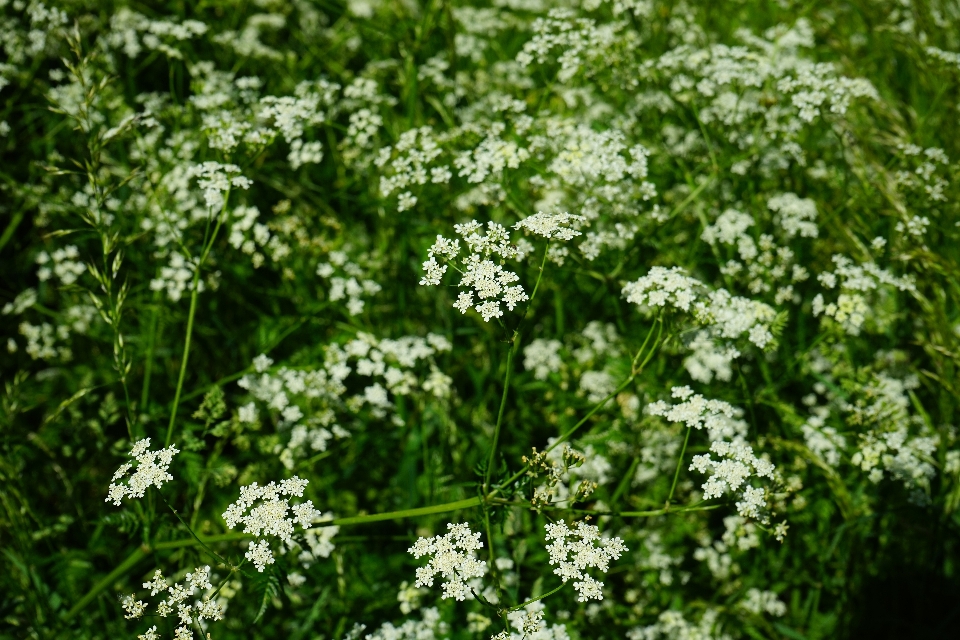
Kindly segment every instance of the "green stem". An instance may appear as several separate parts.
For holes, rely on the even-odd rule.
[[[393,520],[454,511],[480,506],[482,502],[480,496],[468,499],[425,507],[382,513],[340,518],[318,524],[318,526],[337,526],[372,523],[387,520]]]
[[[489,513],[489,505],[484,505],[483,511],[486,533],[488,540],[488,553],[489,561],[488,565],[495,583],[499,603],[503,601],[503,596],[499,569],[496,565],[494,553],[492,530]]]
[[[110,586],[119,578],[149,554],[151,550],[145,547],[137,547],[125,560],[106,576],[94,585],[92,589],[79,600],[74,605],[64,616],[65,621],[70,620],[72,618],[94,600],[99,593]]]
[[[678,480],[679,475],[692,428],[687,427],[687,429],[682,447],[675,471],[670,491],[665,504],[665,509],[669,509],[671,501],[673,497]]]
[[[562,589],[567,583],[563,582],[561,584],[552,590],[513,607],[507,611],[516,611],[521,609],[531,604],[547,597],[556,593]]]
[[[177,412],[186,372],[190,349],[193,327],[196,310],[200,269],[200,265],[198,264],[195,271],[191,295],[184,346],[179,375],[172,406],[165,441],[165,446],[169,446],[171,441],[173,427],[175,423]]]
[[[520,325],[524,322],[531,308],[540,285],[546,264],[549,247],[549,242],[544,251],[544,253],[539,270],[538,277],[533,290],[525,308],[524,313],[519,322],[515,336],[519,334]]]
[[[177,510],[172,507],[167,501],[161,492],[157,489],[157,494],[159,494],[161,499],[188,531],[201,547],[227,567],[233,566],[206,545],[196,534],[193,530],[180,515]]]
[[[13,215],[11,219],[0,238],[0,252],[2,250],[13,236],[13,235],[24,216],[23,210],[20,210]]]
[[[571,438],[576,431],[581,427],[610,400],[614,398],[627,388],[631,384],[635,378],[635,374],[631,374],[617,389],[608,395],[597,404],[579,421],[552,444],[544,450],[546,454]]]
[[[226,213],[227,204],[229,197],[229,190],[224,197],[224,202],[220,213],[217,218],[213,232],[208,237],[205,231],[204,247],[196,266],[192,286],[190,306],[188,313],[188,320],[181,366],[170,415],[165,442],[165,446],[169,446],[183,387],[188,361],[198,294],[200,274],[203,265],[213,245]]]
[[[640,461],[640,457],[635,457],[632,462],[625,475],[624,475],[611,498],[611,506],[616,506],[621,496],[626,492],[630,485]]]
[[[715,510],[726,505],[720,504],[703,506],[699,503],[688,507],[674,508],[662,508],[653,510],[637,511],[603,511],[571,508],[551,505],[539,507],[541,511],[560,511],[579,515],[619,517],[651,517],[663,515],[670,513],[680,513]],[[491,502],[505,506],[525,508],[534,508],[528,501],[514,501],[492,498]]]
[[[508,351],[505,377],[503,387],[503,391],[489,456],[484,479],[484,494],[489,490],[490,481],[493,470],[500,432],[503,420],[513,366],[513,361],[519,342],[517,333],[515,331],[512,343]]]
[[[541,283],[546,263],[549,246],[549,242],[544,252],[536,282],[523,314],[512,336],[507,359],[503,391],[489,457],[484,479],[484,493],[488,492],[495,461],[496,452],[498,444],[513,367],[513,360],[519,347],[521,328],[531,308]]]
[[[575,425],[545,450],[545,454],[555,448],[567,440],[584,424],[611,399],[615,397],[629,386],[633,381],[643,370],[656,351],[662,332],[662,318],[658,318],[656,323],[651,328],[642,346],[633,359],[633,367],[631,375],[613,392],[598,403]],[[657,337],[653,345],[640,365],[635,366],[640,357],[652,334],[654,327],[658,327]],[[504,482],[502,486],[508,486],[517,480],[527,471],[529,467],[525,466]],[[498,492],[498,488],[487,494],[487,499],[491,498]]]

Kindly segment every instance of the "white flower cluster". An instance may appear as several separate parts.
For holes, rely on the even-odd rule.
[[[421,609],[421,620],[410,619],[397,626],[390,622],[385,622],[371,634],[365,635],[365,640],[438,640],[449,637],[449,625],[441,619],[439,611],[434,607]],[[345,640],[359,640],[360,634],[366,628],[362,625],[356,625],[354,630],[345,635]]]
[[[776,593],[771,591],[764,591],[754,588],[748,589],[746,597],[738,603],[740,607],[755,614],[759,615],[765,613],[772,616],[781,617],[785,615],[787,611],[786,604],[780,600]]]
[[[110,29],[106,34],[105,41],[111,48],[122,50],[127,57],[136,58],[144,48],[151,51],[158,51],[171,58],[183,59],[183,53],[173,45],[177,42],[188,40],[201,36],[208,31],[208,24],[197,20],[186,20],[179,22],[162,19],[152,19],[123,6],[111,16]]]
[[[741,355],[739,350],[729,345],[718,345],[708,331],[698,331],[690,342],[686,345],[690,352],[683,362],[684,366],[692,378],[696,381],[709,384],[715,376],[720,381],[730,381],[733,372],[732,362]]]
[[[708,537],[701,541],[701,546],[695,550],[693,556],[697,561],[705,563],[712,576],[719,581],[727,581],[732,576],[741,572],[741,567],[734,559],[732,553],[737,551],[742,552],[758,547],[761,543],[756,524],[737,515],[732,515],[724,518],[724,532],[719,540],[710,540]]]
[[[194,261],[188,260],[180,253],[171,253],[168,261],[168,265],[161,267],[159,276],[150,280],[150,289],[154,291],[165,291],[171,301],[176,302],[180,300],[184,294],[191,290],[193,278],[197,267]],[[197,292],[203,292],[205,288],[203,280],[197,280]]]
[[[571,640],[564,624],[547,625],[544,621],[544,606],[543,601],[536,601],[519,610],[511,611],[506,614],[508,622],[515,632],[502,631],[492,636],[490,640]]]
[[[550,374],[558,372],[561,368],[563,363],[559,355],[559,351],[562,345],[560,341],[537,338],[523,348],[524,360],[523,365],[525,369],[532,372],[537,380],[546,380]]]
[[[908,392],[920,385],[915,376],[901,380],[885,374],[877,374],[863,389],[865,400],[848,407],[852,414],[850,422],[862,428],[867,425],[870,429],[862,434],[858,451],[853,454],[851,462],[868,474],[868,478],[875,483],[883,479],[886,472],[916,492],[925,490],[936,473],[932,463],[939,440],[938,435],[929,431],[921,417],[909,415],[910,400]],[[921,435],[915,435],[913,431],[920,429]]]
[[[462,268],[454,266],[462,275],[459,286],[473,290],[460,293],[453,306],[464,314],[474,306],[486,322],[493,318],[502,317],[501,302],[511,311],[520,303],[529,299],[521,285],[511,285],[519,279],[516,273],[503,268],[504,260],[517,258],[517,248],[510,243],[510,233],[502,226],[492,221],[488,222],[485,234],[479,222],[473,221],[454,226],[468,248],[468,254],[460,260]],[[437,258],[452,263],[460,257],[461,249],[459,240],[449,240],[439,235],[428,253],[430,259],[422,264],[425,274],[420,281],[420,285],[437,286],[449,265],[437,263]],[[480,301],[474,302],[475,293]]]
[[[28,341],[25,350],[32,359],[39,359],[50,360],[59,359],[65,362],[72,359],[72,350],[67,346],[57,346],[57,340],[66,340],[69,336],[69,326],[62,324],[55,326],[45,322],[35,325],[27,321],[22,321],[18,327],[18,331]],[[8,342],[8,350],[12,352],[16,350],[16,342],[11,338]]]
[[[672,397],[681,400],[676,404],[669,404],[662,400],[649,404],[645,410],[648,414],[663,417],[671,422],[686,424],[687,428],[707,429],[709,440],[723,440],[742,442],[747,432],[747,424],[741,419],[744,411],[724,401],[704,398],[701,394],[696,394],[687,386],[671,388]]]
[[[394,147],[388,146],[381,148],[375,164],[379,168],[389,165],[392,175],[380,175],[380,192],[385,198],[396,192],[401,192],[399,212],[411,208],[416,202],[416,197],[408,190],[411,185],[423,185],[429,182],[435,184],[447,184],[453,175],[447,166],[428,166],[441,155],[442,151],[430,126],[403,132]]]
[[[801,198],[793,193],[784,193],[769,198],[767,205],[769,209],[777,214],[777,220],[779,225],[783,230],[787,238],[792,238],[798,235],[802,237],[814,238],[818,237],[819,231],[816,225],[817,209],[814,201],[807,198]]]
[[[588,402],[593,403],[598,403],[617,389],[617,383],[613,376],[608,371],[586,371],[581,374],[579,385],[580,388],[586,395]]]
[[[744,517],[767,521],[767,516],[761,512],[767,508],[766,489],[750,486],[746,481],[752,477],[774,479],[775,466],[769,461],[755,456],[751,447],[747,444],[714,441],[711,446],[711,451],[718,456],[717,460],[712,459],[710,453],[693,456],[689,469],[711,474],[702,486],[703,498],[707,500],[721,497],[729,493],[737,495],[740,499],[736,505],[739,514]]]
[[[347,299],[347,310],[350,315],[359,315],[363,310],[365,305],[364,296],[372,296],[381,291],[382,287],[375,281],[363,278],[363,271],[360,266],[348,259],[348,255],[343,251],[332,251],[328,256],[328,261],[320,264],[316,270],[317,275],[330,281],[330,288],[328,294],[329,300],[334,302]],[[343,275],[333,275],[339,271]]]
[[[467,582],[482,577],[487,573],[487,563],[476,558],[477,550],[483,547],[479,533],[472,532],[467,524],[447,523],[448,533],[427,538],[421,537],[407,551],[418,559],[425,555],[430,557],[426,566],[417,568],[415,587],[432,587],[438,573],[444,581],[441,585],[443,589],[442,598],[452,598],[463,602],[470,594],[472,587]]]
[[[806,161],[799,135],[826,109],[841,117],[852,99],[861,97],[879,99],[876,90],[866,80],[838,77],[832,65],[813,63],[799,52],[800,48],[814,46],[814,32],[809,20],[799,19],[793,27],[778,25],[758,36],[745,29],[738,30],[737,36],[745,46],[714,45],[703,47],[692,43],[705,37],[695,23],[675,14],[670,24],[680,26],[673,33],[685,43],[656,58],[641,62],[639,75],[645,79],[660,82],[661,90],[649,90],[642,96],[644,106],[667,112],[692,103],[698,111],[698,123],[708,132],[749,154],[732,165],[731,172],[741,176],[756,168],[765,176],[786,168],[793,162],[803,165]],[[672,126],[666,141],[671,155],[688,156],[706,151],[706,144],[698,127],[688,129]]]
[[[565,212],[561,213],[546,213],[541,211],[533,215],[527,217],[514,225],[513,229],[522,229],[530,233],[549,239],[556,239],[568,241],[582,234],[578,229],[584,224],[585,220],[583,216],[569,214]]]
[[[268,226],[257,221],[260,216],[260,211],[253,205],[236,207],[228,220],[230,231],[228,241],[231,246],[251,256],[251,261],[254,268],[259,268],[264,262],[266,253],[275,262],[279,262],[290,255],[292,250],[277,234],[273,234]],[[277,213],[289,208],[289,201],[282,201],[273,209]]]
[[[252,182],[247,178],[241,175],[241,169],[237,165],[220,163],[210,161],[190,167],[187,175],[198,178],[198,186],[202,189],[205,203],[209,210],[217,214],[223,207],[225,202],[224,194],[233,187],[248,189]]]
[[[479,192],[488,192],[481,197],[481,201],[492,202],[502,198],[502,188],[494,186],[506,169],[518,169],[524,161],[528,160],[531,154],[529,149],[503,135],[507,126],[500,121],[489,124],[485,136],[475,148],[460,152],[452,163],[457,170],[457,176],[466,178],[467,183],[480,185]]]
[[[897,187],[904,188],[914,191],[922,191],[933,203],[945,201],[947,197],[945,191],[950,183],[950,171],[951,163],[945,151],[941,148],[933,147],[925,149],[913,144],[900,144],[897,149],[903,154],[903,163],[907,165],[905,169],[897,171],[894,175]],[[906,229],[913,235],[921,235],[923,229],[910,229],[909,223],[899,222],[896,230],[902,232]],[[913,171],[908,170],[909,166],[913,166]],[[913,216],[914,221],[920,216]]]
[[[176,583],[169,585],[158,568],[151,580],[143,584],[143,588],[150,590],[150,597],[165,592],[169,595],[157,605],[156,614],[164,618],[175,612],[179,618],[179,625],[175,632],[176,640],[187,640],[194,638],[190,625],[199,625],[206,620],[218,621],[223,619],[223,607],[220,602],[211,600],[209,595],[204,595],[203,600],[196,600],[191,604],[186,603],[197,591],[211,593],[213,586],[210,581],[210,566],[204,566],[186,574],[182,583]],[[148,606],[141,600],[137,600],[132,594],[123,597],[121,603],[127,619],[137,619],[143,616]],[[159,640],[154,626],[138,638],[148,640]]]
[[[574,11],[564,8],[551,9],[546,18],[537,18],[532,25],[535,36],[525,43],[523,49],[517,56],[517,61],[524,67],[531,65],[535,61],[542,65],[555,50],[561,52],[557,60],[561,67],[556,79],[561,83],[565,83],[575,76],[580,69],[585,57],[600,57],[616,40],[621,23],[613,23],[597,26],[595,21],[584,18],[577,18]]]
[[[839,434],[834,427],[826,425],[826,420],[830,412],[827,407],[814,407],[811,412],[812,414],[801,427],[801,431],[808,449],[823,460],[828,466],[835,467],[840,463],[841,452],[845,450],[847,442],[845,437]]]
[[[697,624],[686,620],[680,611],[668,610],[661,612],[655,624],[643,627],[635,627],[626,633],[627,640],[732,640],[728,634],[722,633],[722,628],[719,619],[719,612],[714,609],[706,609]]]
[[[289,430],[289,439],[284,446],[277,445],[276,451],[286,468],[292,469],[296,459],[312,451],[326,451],[330,440],[350,437],[350,433],[337,419],[356,414],[366,407],[375,418],[383,418],[391,414],[395,423],[401,419],[395,413],[395,400],[390,396],[406,396],[420,390],[436,398],[448,398],[452,392],[452,379],[437,368],[433,356],[452,350],[449,339],[437,334],[429,334],[425,337],[407,336],[396,339],[381,339],[359,331],[357,337],[344,345],[332,344],[326,347],[323,367],[315,369],[292,369],[284,366],[268,372],[274,361],[265,355],[258,356],[253,363],[256,374],[246,374],[237,384],[242,388],[248,390],[255,400],[266,404],[267,409],[278,414],[278,426],[283,433]],[[244,423],[256,423],[261,417],[256,401],[239,408],[239,420]],[[368,384],[356,395],[346,397],[348,390],[345,380],[352,374],[370,379]],[[422,363],[429,363],[430,371],[421,382],[415,372]]]
[[[164,483],[173,480],[173,476],[168,473],[168,468],[174,455],[180,452],[173,445],[156,451],[149,451],[151,438],[145,438],[136,442],[128,455],[137,460],[136,468],[130,463],[122,464],[113,476],[106,501],[112,501],[115,506],[119,506],[124,498],[142,498],[149,486],[155,486],[159,489]],[[121,482],[134,467],[134,473],[127,479],[125,484]]]
[[[778,246],[772,234],[761,234],[757,240],[747,231],[756,223],[753,217],[735,209],[728,209],[719,215],[714,224],[707,226],[700,237],[714,248],[719,244],[736,246],[739,260],[731,259],[721,266],[721,274],[742,281],[746,276],[746,285],[752,294],[769,293],[776,285],[775,303],[780,304],[789,301],[799,302],[799,297],[794,293],[793,284],[806,280],[809,276],[808,270],[794,262],[795,254],[789,246]],[[787,239],[798,234],[816,236],[818,232],[813,220],[816,215],[816,207],[812,201],[798,198],[793,193],[772,197],[767,204],[771,210],[784,210],[777,218]]]
[[[656,266],[650,269],[647,275],[625,285],[622,291],[628,302],[641,306],[664,307],[668,304],[673,307],[687,313],[696,300],[703,285],[699,280],[685,275],[685,271],[678,267],[667,268]]]
[[[652,267],[647,275],[625,285],[622,291],[627,300],[643,308],[671,306],[684,312],[693,311],[694,319],[709,330],[716,338],[733,339],[745,334],[748,340],[762,349],[772,342],[773,336],[770,330],[770,325],[776,315],[773,309],[764,303],[732,295],[724,289],[710,291],[697,279],[687,276],[681,268]]]
[[[817,294],[812,303],[812,310],[814,317],[822,314],[833,319],[850,335],[858,335],[867,319],[871,316],[871,309],[867,294],[880,292],[884,286],[896,288],[901,291],[912,292],[916,289],[913,279],[908,276],[899,278],[871,262],[856,266],[851,259],[842,255],[833,255],[835,270],[822,272],[818,277],[819,282],[827,289],[839,288],[839,293],[835,302],[826,303],[823,294]]]
[[[244,526],[243,532],[252,534],[261,539],[249,542],[249,549],[245,555],[255,566],[259,572],[263,571],[266,564],[274,564],[274,556],[269,544],[263,536],[273,536],[278,538],[290,547],[294,546],[293,535],[297,523],[306,531],[322,514],[315,509],[311,499],[291,506],[288,501],[292,497],[302,497],[304,489],[310,481],[294,476],[281,481],[279,485],[273,482],[265,486],[259,486],[256,482],[241,488],[238,500],[229,506],[222,516],[229,528],[234,530],[241,522]]]
[[[75,245],[70,245],[57,249],[51,253],[44,251],[39,252],[35,260],[40,267],[37,271],[37,279],[42,282],[49,281],[54,276],[60,280],[63,285],[69,285],[75,283],[80,276],[87,271],[87,267],[79,258],[79,248]]]
[[[603,600],[602,590],[603,584],[584,572],[588,568],[595,568],[604,573],[609,570],[609,563],[620,558],[628,549],[619,537],[607,538],[601,537],[598,527],[580,521],[572,531],[564,522],[546,524],[546,539],[549,543],[547,547],[551,565],[557,565],[554,571],[564,583],[572,579],[576,580],[573,585],[578,594],[578,602],[585,602],[590,599]]]
[[[661,400],[646,406],[647,413],[663,417],[672,422],[684,423],[688,428],[707,429],[712,442],[711,451],[721,458],[713,460],[709,454],[694,456],[689,469],[711,474],[702,487],[705,499],[717,498],[730,493],[736,494],[741,500],[735,504],[741,516],[758,519],[767,517],[760,512],[766,507],[766,490],[745,484],[750,477],[774,479],[775,466],[767,460],[754,456],[752,449],[744,440],[747,430],[746,424],[741,418],[743,411],[723,401],[707,399],[693,392],[688,386],[672,388],[672,396],[682,401],[674,406]]]

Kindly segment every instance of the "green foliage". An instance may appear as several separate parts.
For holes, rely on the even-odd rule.
[[[130,638],[173,637],[329,639],[444,638],[583,639],[949,637],[960,591],[960,434],[956,429],[960,348],[960,194],[957,187],[960,12],[941,0],[667,2],[658,0],[292,1],[157,3],[23,0],[0,6],[0,485],[0,638]],[[544,527],[587,522],[630,549],[588,576],[603,582],[603,599],[585,602],[560,578]],[[446,531],[463,522],[484,542],[476,556],[488,570],[461,602],[415,582],[426,561],[407,550]],[[208,565],[211,582],[181,601],[197,616],[204,598],[225,608],[222,620],[184,623],[176,611],[157,615],[168,586],[189,584]],[[283,509],[274,526],[303,516],[287,533],[249,533],[255,501]],[[544,629],[523,634],[522,618],[543,595]],[[240,488],[272,484],[267,493],[243,505]],[[167,583],[156,595],[143,585],[159,570]]]

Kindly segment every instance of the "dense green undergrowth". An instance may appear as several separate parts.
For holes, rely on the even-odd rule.
[[[956,425],[960,347],[960,213],[957,202],[960,12],[955,3],[912,0],[661,2],[657,0],[495,0],[489,1],[275,0],[148,3],[0,0],[0,368],[0,638],[492,639],[948,638],[960,617],[960,437]]]

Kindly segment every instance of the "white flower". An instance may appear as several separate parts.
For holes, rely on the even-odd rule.
[[[781,617],[786,614],[787,608],[785,604],[780,600],[775,592],[769,591],[762,591],[756,588],[752,588],[747,591],[747,597],[738,604],[740,606],[750,612],[758,615],[762,613],[766,613],[773,616]]]
[[[425,286],[438,286],[449,265],[437,261],[453,261],[460,259],[462,267],[456,267],[461,274],[459,285],[469,290],[460,292],[453,307],[465,314],[471,308],[475,308],[485,322],[502,317],[501,302],[511,311],[529,298],[521,285],[513,285],[519,278],[517,274],[504,268],[504,260],[518,258],[518,248],[510,243],[510,234],[504,227],[491,221],[487,223],[486,231],[477,221],[454,225],[456,230],[469,251],[461,258],[460,240],[450,240],[439,235],[428,253],[429,259],[423,263],[424,274],[419,284]],[[478,298],[479,302],[474,303],[474,294]]]
[[[246,558],[251,561],[259,572],[263,572],[265,565],[270,564],[274,564],[275,560],[272,552],[266,540],[261,540],[257,542],[251,541],[249,544],[249,548],[245,555]]]
[[[242,523],[244,527],[243,532],[252,534],[258,538],[269,536],[277,537],[290,547],[296,544],[292,537],[297,523],[305,530],[309,529],[314,521],[321,517],[321,513],[315,509],[311,500],[290,506],[289,497],[303,497],[303,491],[310,481],[294,476],[277,484],[272,482],[265,486],[259,486],[257,482],[241,487],[238,500],[230,505],[222,516],[229,528],[233,529]],[[265,565],[273,563],[273,555],[266,540],[261,539],[255,543],[251,542],[245,556],[254,563],[258,570],[262,572]]]
[[[546,524],[546,538],[549,543],[547,547],[551,565],[557,565],[553,572],[565,582],[574,578],[574,587],[578,594],[578,601],[584,602],[590,599],[603,600],[601,589],[603,585],[585,573],[586,568],[595,568],[602,572],[608,572],[610,561],[619,559],[622,553],[628,550],[620,538],[603,538],[596,526],[578,522],[575,530],[571,530],[564,522]]]
[[[259,354],[253,361],[253,366],[257,373],[262,373],[266,371],[272,365],[274,361],[270,358],[264,354]]]
[[[476,551],[483,547],[479,533],[471,532],[467,524],[447,524],[449,533],[428,538],[421,537],[408,551],[417,559],[425,555],[430,556],[427,566],[417,568],[415,587],[432,587],[436,575],[440,575],[444,581],[441,585],[443,589],[442,598],[453,598],[459,601],[464,601],[471,592],[466,581],[475,578],[479,578],[487,573],[487,563],[476,558]]]
[[[105,501],[112,502],[118,507],[124,497],[142,498],[147,488],[155,485],[158,489],[166,482],[174,479],[167,471],[173,456],[180,452],[172,445],[166,448],[155,451],[149,451],[150,438],[146,438],[135,443],[129,455],[137,460],[136,472],[127,479],[127,484],[118,483],[132,467],[128,462],[122,465],[114,475]]]
[[[514,229],[523,229],[531,233],[550,239],[570,240],[575,237],[581,235],[579,227],[587,220],[582,216],[565,213],[545,213],[541,211],[536,214],[527,217],[514,225]]]
[[[704,500],[722,497],[729,493],[738,494],[741,499],[735,503],[740,516],[756,519],[765,518],[761,513],[767,508],[766,489],[749,485],[746,481],[751,477],[764,478],[773,478],[775,466],[767,460],[754,456],[751,446],[741,443],[732,443],[716,441],[711,444],[711,451],[720,457],[715,461],[709,453],[694,456],[688,469],[711,474],[702,486]]]
[[[649,414],[663,417],[671,422],[684,423],[688,428],[707,429],[711,440],[732,439],[742,438],[746,433],[748,425],[740,419],[744,412],[724,401],[708,399],[699,394],[695,394],[688,386],[672,387],[672,396],[682,401],[671,405],[661,400],[647,405],[645,411]]]
[[[770,325],[776,316],[774,309],[763,303],[733,295],[724,289],[709,291],[700,281],[685,275],[682,269],[675,267],[668,269],[661,267],[652,267],[646,276],[625,285],[622,291],[627,300],[638,305],[642,308],[671,306],[684,312],[693,311],[694,320],[717,338],[732,339],[745,335],[757,346],[762,349],[773,341]]]
[[[125,612],[125,619],[138,619],[144,614],[146,607],[145,602],[135,600],[134,595],[127,595],[122,600],[121,604]]]
[[[796,236],[814,238],[818,237],[818,230],[815,221],[817,214],[816,204],[813,200],[799,197],[793,193],[785,193],[769,198],[767,205],[770,210],[778,213],[778,222],[788,238]]]
[[[155,625],[142,634],[137,636],[138,640],[159,640],[160,637],[157,633],[157,628]]]
[[[563,364],[558,352],[562,346],[559,340],[548,340],[537,338],[524,348],[524,368],[534,373],[534,377],[539,380],[546,380],[550,373],[557,373]]]
[[[419,284],[421,285],[434,286],[439,285],[442,277],[447,269],[447,265],[441,265],[437,263],[435,257],[431,256],[429,260],[423,263],[423,269],[425,273]]]

